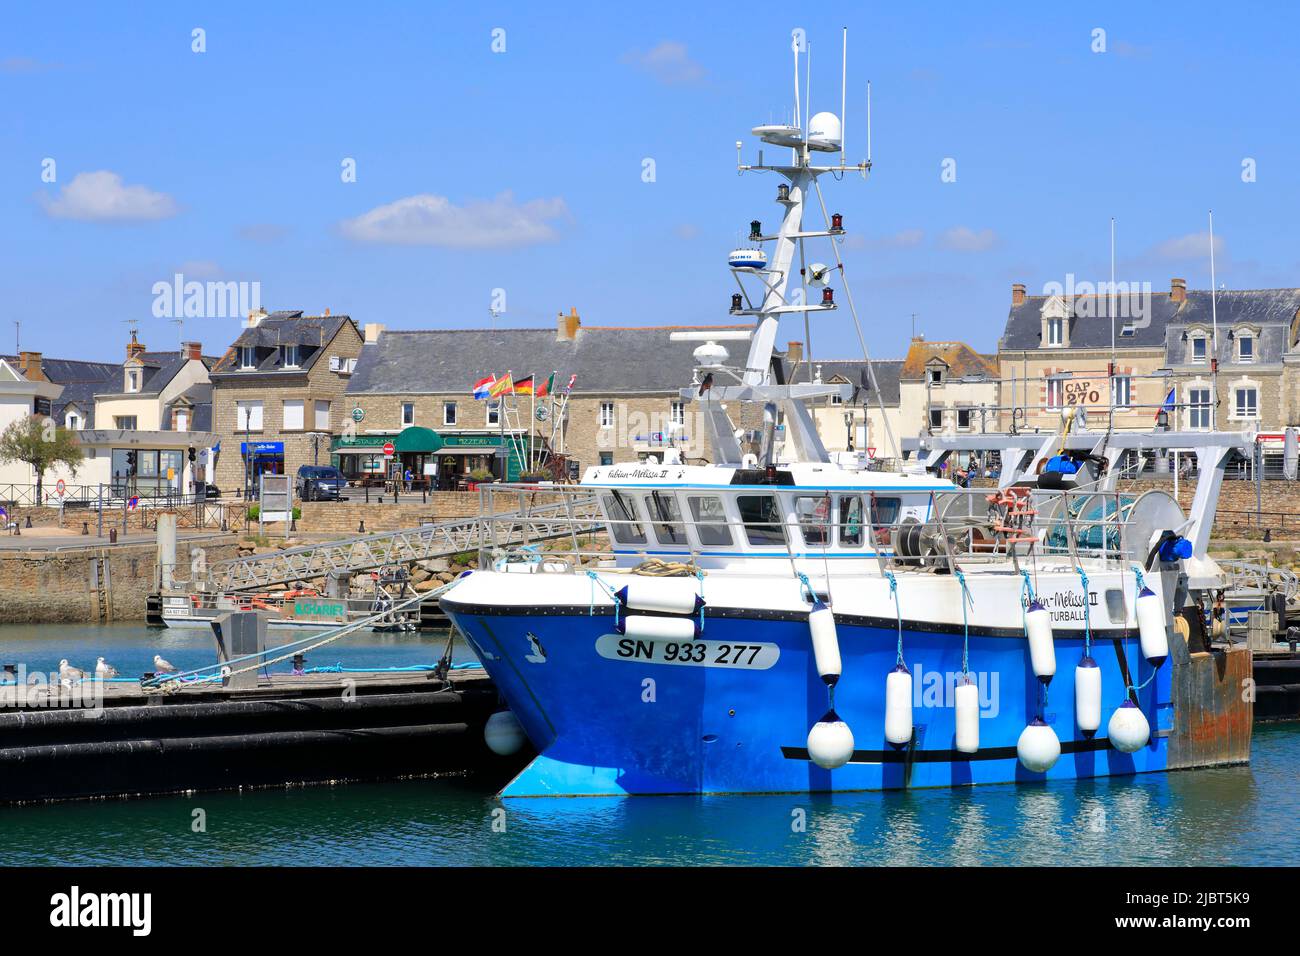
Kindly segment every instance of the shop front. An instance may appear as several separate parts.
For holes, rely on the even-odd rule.
[[[478,475],[489,474],[496,480],[516,481],[522,470],[518,449],[519,438],[496,431],[441,433],[417,426],[411,426],[401,431],[378,432],[350,437],[335,437],[331,447],[331,460],[349,480],[358,483],[385,483],[409,480],[411,490],[462,490]],[[391,459],[384,454],[384,447],[391,442],[394,452]]]
[[[245,478],[250,495],[256,496],[260,487],[260,479],[263,474],[276,475],[285,474],[284,442],[265,441],[263,442],[240,442],[240,452],[243,463]]]

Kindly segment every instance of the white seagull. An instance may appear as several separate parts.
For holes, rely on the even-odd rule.
[[[84,674],[80,669],[70,666],[68,659],[61,659],[59,666],[60,683],[70,685],[84,678]]]
[[[153,661],[154,666],[156,671],[162,673],[173,673],[178,669],[159,655],[155,654]]]
[[[110,664],[106,663],[105,659],[101,656],[97,660],[95,671],[96,677],[102,679],[114,678],[118,676],[118,672],[117,668]]]

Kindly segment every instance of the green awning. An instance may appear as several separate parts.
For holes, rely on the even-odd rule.
[[[429,429],[417,426],[409,426],[400,433],[394,442],[395,449],[399,453],[435,453],[443,447],[443,440],[434,432]]]

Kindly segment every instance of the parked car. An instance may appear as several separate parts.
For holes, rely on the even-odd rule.
[[[348,483],[347,480],[337,468],[330,466],[310,466],[304,465],[299,468],[295,480],[295,492],[299,499],[304,501],[325,500],[339,500]]]

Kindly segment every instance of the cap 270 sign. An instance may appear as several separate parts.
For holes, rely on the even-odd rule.
[[[1069,406],[1095,404],[1100,403],[1100,389],[1098,385],[1089,381],[1063,380],[1063,395],[1065,404]]]

